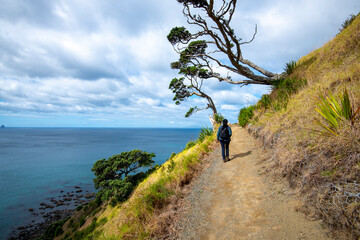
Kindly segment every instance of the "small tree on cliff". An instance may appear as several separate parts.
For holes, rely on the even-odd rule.
[[[154,162],[151,158],[155,157],[154,153],[149,153],[136,149],[128,152],[123,152],[120,154],[115,155],[107,159],[102,159],[97,161],[93,166],[92,170],[96,177],[94,180],[95,188],[105,187],[109,186],[109,181],[119,179],[123,179],[123,177],[127,177],[129,173],[133,172],[141,167],[147,167],[151,166]]]
[[[178,61],[171,64],[172,68],[179,69],[181,74],[187,75],[187,69],[191,68],[191,74],[195,71],[206,73],[204,78],[213,78],[233,84],[239,84],[242,86],[252,84],[273,85],[274,80],[281,78],[281,75],[267,71],[244,57],[241,49],[242,45],[251,43],[255,37],[257,30],[257,26],[251,40],[245,41],[235,35],[234,29],[230,25],[236,6],[237,0],[223,1],[220,7],[215,9],[215,0],[176,0],[183,5],[183,12],[189,24],[199,27],[199,31],[195,33],[191,33],[184,27],[174,27],[170,32],[167,37],[180,57]],[[238,81],[233,81],[230,75],[224,76],[215,71],[214,66],[224,68],[229,71],[246,77],[246,79]],[[221,61],[225,55],[226,61]]]
[[[150,169],[146,174],[142,172],[132,176],[128,175],[141,167],[150,167],[155,162],[151,159],[155,157],[154,153],[148,153],[137,149],[130,151],[115,155],[107,159],[98,160],[93,166],[92,170],[96,177],[93,179],[96,189],[100,189],[98,194],[102,200],[107,200],[113,196],[119,203],[127,199],[127,198],[132,192],[136,185],[154,169]]]

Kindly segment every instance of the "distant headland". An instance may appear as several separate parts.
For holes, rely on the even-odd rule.
[[[5,125],[1,125],[0,128],[5,128]]]

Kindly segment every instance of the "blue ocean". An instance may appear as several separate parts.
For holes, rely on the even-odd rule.
[[[138,149],[156,154],[155,160],[156,164],[163,164],[173,152],[178,153],[185,147],[187,142],[198,137],[200,129],[162,129],[108,128],[2,128],[0,134],[0,239],[6,239],[8,235],[18,227],[31,223],[42,221],[41,215],[50,210],[39,210],[41,202],[48,204],[51,199],[59,198],[66,194],[81,192],[81,196],[95,191],[92,180],[94,176],[90,169],[97,160],[107,158],[116,154],[134,149]],[[73,202],[58,207],[59,209],[74,208]]]

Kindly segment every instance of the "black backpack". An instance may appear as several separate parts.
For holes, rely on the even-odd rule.
[[[224,127],[223,125],[221,128],[220,134],[220,138],[224,140],[229,140],[230,138],[230,136],[228,126]]]

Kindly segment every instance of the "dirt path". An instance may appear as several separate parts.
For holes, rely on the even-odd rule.
[[[261,174],[264,167],[259,163],[263,157],[262,152],[262,147],[240,127],[232,127],[233,137],[230,146],[230,162],[222,163],[219,146],[209,157],[208,166],[194,182],[191,188],[190,193],[186,198],[187,202],[181,222],[176,226],[178,230],[180,239],[201,239],[205,240],[236,239],[319,239],[330,239],[327,235],[325,230],[321,227],[321,222],[306,220],[304,214],[294,211],[299,202],[291,191],[275,182],[268,176]]]

